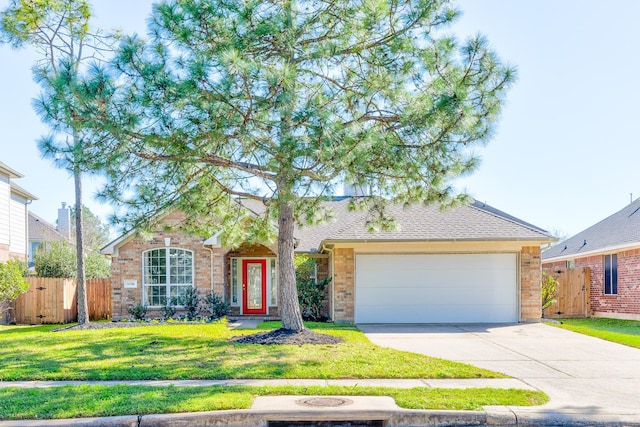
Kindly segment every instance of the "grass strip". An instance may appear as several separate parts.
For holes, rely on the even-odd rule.
[[[640,322],[631,320],[610,319],[604,318],[585,318],[583,319],[561,319],[562,324],[555,326],[575,332],[595,337],[609,341],[633,347],[640,348]]]
[[[211,324],[177,324],[124,328],[51,332],[56,326],[18,327],[0,327],[0,381],[29,380],[133,380],[156,379],[269,379],[316,378],[320,379],[361,378],[505,378],[502,374],[460,363],[382,347],[372,344],[361,331],[351,325],[321,324],[307,324],[311,328],[344,338],[345,343],[330,345],[265,345],[232,343],[228,340],[231,336],[258,332],[258,330],[229,330],[224,322]],[[278,328],[280,324],[267,324],[267,328]]]
[[[315,387],[293,386],[263,387],[231,386],[196,387],[165,387],[120,385],[112,386],[90,385],[30,389],[12,388],[0,389],[0,420],[32,419],[49,419],[173,413],[240,409],[249,409],[255,396],[280,395],[392,396],[400,407],[408,409],[478,410],[487,405],[531,406],[545,404],[549,398],[542,392],[514,389],[473,388],[469,389],[454,389],[422,388],[404,389],[369,387],[319,386]]]

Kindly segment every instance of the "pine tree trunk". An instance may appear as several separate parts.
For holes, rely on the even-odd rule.
[[[294,221],[293,208],[290,202],[280,201],[279,204],[278,237],[278,262],[280,293],[280,312],[284,329],[296,331],[302,331],[304,327],[298,299],[296,284],[294,261]]]
[[[75,217],[76,239],[77,261],[77,302],[78,324],[86,324],[90,321],[89,317],[86,290],[85,270],[84,263],[84,237],[82,213],[82,191],[81,174],[79,168],[75,165],[74,170],[75,198]]]

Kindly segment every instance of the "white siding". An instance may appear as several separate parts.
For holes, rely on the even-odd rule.
[[[356,255],[355,322],[360,323],[491,323],[514,322],[518,321],[517,257],[514,253],[493,254],[365,255]]]
[[[26,241],[27,234],[26,213],[27,208],[25,199],[14,194],[11,196],[10,209],[10,225],[11,231],[10,252],[17,254],[23,254],[26,256],[27,252]]]
[[[10,185],[8,176],[0,175],[0,244],[9,245],[10,241]]]

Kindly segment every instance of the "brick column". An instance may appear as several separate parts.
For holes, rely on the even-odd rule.
[[[520,257],[520,321],[526,322],[527,321],[534,322],[540,320],[542,316],[541,299],[541,278],[542,264],[540,247],[525,247],[521,250]]]
[[[225,255],[228,250],[220,248],[216,248],[212,250],[212,259],[211,263],[213,282],[212,286],[212,290],[217,296],[225,297],[225,288],[226,284],[225,275],[226,270],[225,261]]]
[[[354,322],[354,302],[355,294],[354,289],[355,281],[355,261],[354,250],[350,248],[338,248],[334,250],[334,301],[335,305],[334,310],[334,321],[339,322]]]

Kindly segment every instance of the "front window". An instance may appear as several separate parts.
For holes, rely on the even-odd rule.
[[[278,306],[278,297],[277,274],[276,259],[274,258],[270,260],[271,279],[270,284],[271,289],[270,290],[271,297],[270,306]]]
[[[617,294],[617,254],[610,254],[608,255],[604,255],[604,293],[606,294],[613,295]]]
[[[31,249],[28,256],[29,256],[29,267],[33,267],[34,265],[35,255],[38,249],[42,244],[42,242],[40,241],[32,241],[31,243],[30,241]]]
[[[185,294],[188,288],[193,287],[193,252],[175,248],[162,248],[148,251],[143,254],[143,269],[144,299],[147,306],[164,306],[172,297],[179,301]]]
[[[231,261],[231,306],[239,306],[239,298],[238,291],[239,289],[238,284],[239,280],[238,273],[238,259],[234,257]]]

